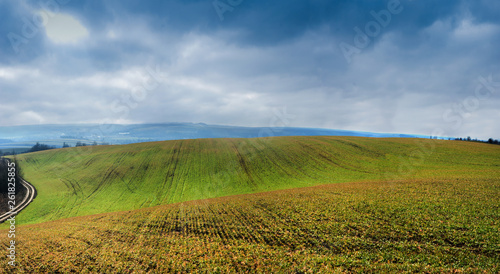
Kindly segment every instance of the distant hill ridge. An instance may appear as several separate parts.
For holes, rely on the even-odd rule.
[[[78,141],[91,143],[93,142],[115,144],[126,144],[143,142],[188,139],[211,138],[248,138],[282,136],[344,136],[422,138],[429,138],[429,136],[406,134],[363,132],[359,131],[312,128],[288,127],[250,127],[211,125],[201,123],[159,123],[155,124],[132,124],[128,125],[116,124],[38,125],[0,127],[0,149],[19,148],[28,148],[38,142],[57,147],[62,147],[65,142],[73,147]]]

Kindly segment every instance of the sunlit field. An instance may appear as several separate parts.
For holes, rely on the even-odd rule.
[[[388,183],[347,183],[195,201],[137,210],[80,217],[21,227],[18,239],[19,269],[26,272],[118,272],[151,272],[155,273],[196,272],[231,273],[238,272],[259,273],[288,272],[295,273],[347,271],[362,272],[373,271],[388,272],[411,271],[437,273],[458,271],[495,273],[500,271],[500,214],[498,200],[500,193],[500,180],[497,175],[487,179],[456,178],[451,180],[406,180]]]
[[[276,137],[251,139],[204,139],[171,141],[115,146],[104,146],[60,149],[22,155],[19,159],[23,169],[25,178],[37,188],[38,196],[30,206],[18,216],[20,223],[34,223],[76,216],[135,209],[165,204],[217,197],[344,182],[365,181],[386,181],[419,178],[461,178],[465,176],[475,178],[492,176],[499,173],[500,147],[486,144],[420,139],[383,139],[352,137]]]

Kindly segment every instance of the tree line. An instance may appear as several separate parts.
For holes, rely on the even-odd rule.
[[[16,152],[13,148],[12,152],[6,151],[2,153],[0,150],[0,156],[4,156],[20,154],[47,150],[54,149],[58,148],[58,147],[45,144],[37,142],[36,144],[29,149],[21,152]],[[88,144],[84,142],[78,141],[75,145],[75,147],[95,146],[102,145],[111,145],[108,143],[104,142],[99,144],[95,141],[91,143]],[[62,146],[62,148],[68,148],[72,146],[65,142],[64,142]]]
[[[54,146],[50,146],[45,144],[41,144],[37,142],[32,148],[27,151],[27,153],[32,152],[42,151],[47,150],[53,149],[57,148]]]
[[[460,141],[478,142],[493,144],[499,145],[500,143],[500,141],[496,139],[490,138],[486,141],[482,140],[478,140],[477,138],[473,139],[469,136],[466,138],[455,138],[455,140]]]
[[[39,151],[52,149],[56,149],[58,147],[52,146],[50,146],[45,144],[41,144],[37,142],[28,152],[34,152]],[[84,142],[78,141],[75,145],[75,147],[93,146],[104,145],[109,145],[109,143],[105,143],[99,144],[95,141],[92,143],[88,144]],[[62,146],[62,148],[68,148],[72,146],[70,145],[65,142],[64,142]]]

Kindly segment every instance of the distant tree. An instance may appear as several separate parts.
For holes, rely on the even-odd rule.
[[[46,150],[54,149],[55,147],[44,144],[40,144],[38,141],[31,149],[26,152],[34,152]]]
[[[491,138],[489,138],[487,142],[491,144],[493,144],[493,139]]]
[[[97,146],[98,145],[96,141],[94,141],[92,145],[93,146]]]
[[[64,142],[62,147],[65,148],[71,147],[65,142]]]
[[[467,138],[467,141],[471,141],[471,137],[469,135]]]
[[[493,142],[495,144],[499,144],[499,141],[495,139]]]
[[[88,146],[87,145],[86,143],[83,143],[79,141],[76,143],[76,147]]]

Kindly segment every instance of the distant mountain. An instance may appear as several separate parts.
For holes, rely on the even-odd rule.
[[[216,138],[246,138],[280,136],[348,136],[379,137],[428,138],[428,136],[419,135],[384,133],[377,133],[357,131],[312,128],[280,127],[247,127],[212,125],[201,123],[162,123],[160,124],[132,124],[128,125],[112,124],[101,125],[95,124],[61,125],[40,125],[0,127],[0,149],[21,148],[29,147],[39,142],[62,148],[63,143],[73,146],[78,142],[94,143],[125,144],[144,142],[183,139]]]

